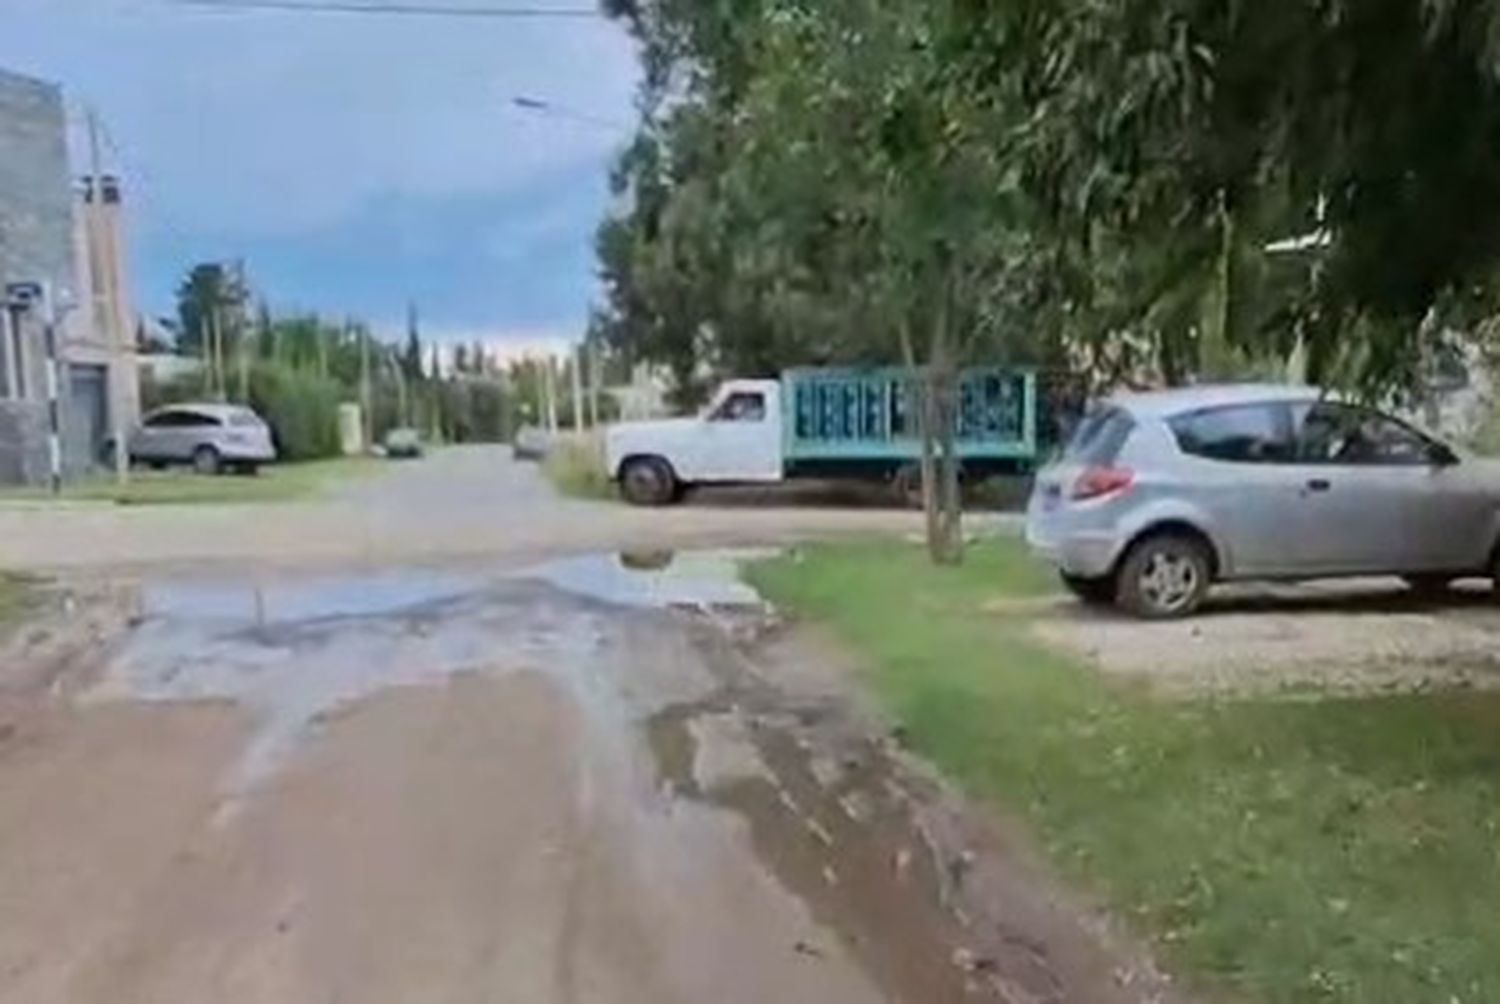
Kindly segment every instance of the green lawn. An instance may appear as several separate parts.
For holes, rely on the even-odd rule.
[[[750,577],[775,603],[828,624],[868,661],[870,686],[906,727],[912,745],[971,791],[1028,821],[1061,870],[1103,896],[1158,945],[1164,959],[1202,986],[1236,999],[1277,1002],[1331,1000],[1399,1004],[1500,1001],[1500,695],[1468,693],[1311,702],[1231,701],[1190,704],[1159,702],[1040,646],[1024,631],[1024,606],[994,601],[1052,591],[1052,579],[1030,561],[1016,541],[978,545],[961,570],[935,570],[915,547],[877,542],[819,547],[756,566]]]
[[[162,471],[132,470],[128,485],[123,488],[117,485],[112,475],[101,475],[65,486],[63,500],[113,502],[124,505],[223,503],[292,501],[315,497],[331,485],[348,478],[368,476],[388,465],[387,461],[374,458],[342,458],[333,460],[278,464],[262,468],[259,474],[253,477],[230,474],[204,477],[184,468]],[[45,500],[51,497],[45,489],[27,488],[0,491],[0,500]]]

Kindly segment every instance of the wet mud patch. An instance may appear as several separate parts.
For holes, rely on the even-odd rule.
[[[644,732],[665,795],[733,814],[743,820],[756,853],[782,884],[798,895],[838,946],[796,942],[788,950],[811,959],[836,951],[847,952],[895,999],[926,1002],[989,1000],[1030,1004],[1182,1000],[1145,955],[1119,940],[1105,919],[1057,897],[1049,879],[1032,872],[1008,849],[977,833],[966,805],[901,750],[900,741],[833,697],[791,696],[769,683],[754,662],[782,646],[738,643],[709,621],[695,634],[720,687],[710,698],[667,708],[649,719]]]
[[[926,829],[915,797],[906,789],[896,765],[876,741],[843,751],[837,758],[818,754],[805,734],[807,709],[786,714],[722,699],[670,708],[649,720],[647,734],[665,793],[733,813],[746,822],[755,851],[781,882],[806,902],[815,918],[843,942],[838,946],[798,942],[788,948],[813,959],[839,948],[849,953],[899,1000],[933,1002],[967,1000],[1046,1002],[1065,1000],[1061,983],[1036,951],[1014,952],[1001,943],[986,946],[957,901],[954,890],[964,881],[962,856],[950,857]],[[740,731],[754,750],[756,763],[725,771],[721,761],[740,759],[715,748],[727,731]]]

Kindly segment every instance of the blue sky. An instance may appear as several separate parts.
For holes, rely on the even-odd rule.
[[[420,303],[426,329],[438,336],[522,343],[577,337],[596,292],[591,246],[592,231],[608,203],[607,169],[626,132],[515,109],[513,96],[534,96],[608,122],[630,123],[637,70],[633,48],[620,26],[593,19],[490,20],[204,11],[161,0],[1,0],[0,65],[62,83],[73,106],[95,105],[108,127],[107,157],[129,185],[135,284],[144,309],[167,310],[177,278],[193,260],[245,258],[252,278],[276,306],[359,316],[389,329],[401,328],[408,298]],[[576,7],[591,0],[531,0],[531,6]]]

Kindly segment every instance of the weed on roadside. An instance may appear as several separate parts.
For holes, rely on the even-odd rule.
[[[962,569],[936,569],[915,548],[877,542],[817,547],[752,568],[752,579],[776,604],[829,625],[867,661],[870,686],[905,729],[911,745],[973,793],[1029,821],[1059,869],[1100,893],[1184,973],[1211,990],[1263,1001],[1447,1002],[1500,1000],[1500,812],[1500,695],[1470,692],[1305,701],[1159,701],[1036,642],[1027,629],[1027,604],[996,602],[1052,592],[1051,579],[1011,540],[976,546]]]

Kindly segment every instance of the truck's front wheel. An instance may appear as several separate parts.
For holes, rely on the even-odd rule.
[[[627,502],[640,506],[663,506],[678,500],[678,484],[671,466],[666,461],[656,457],[641,457],[628,459],[622,466],[619,480],[621,493]]]

